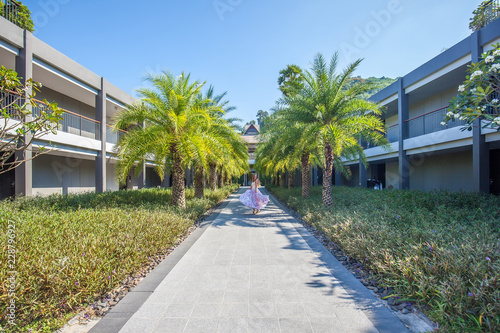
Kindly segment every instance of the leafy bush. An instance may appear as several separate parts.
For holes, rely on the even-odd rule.
[[[16,19],[16,23],[20,28],[25,29],[31,32],[34,32],[34,24],[31,17],[31,12],[28,8],[28,7],[24,5],[20,2],[17,2],[21,5],[20,6],[18,10],[18,14]]]
[[[19,1],[16,2],[20,5],[17,8],[17,16],[13,8],[9,8],[6,12],[5,8],[6,4],[2,1],[0,1],[0,15],[4,17],[18,26],[23,29],[25,29],[31,32],[34,32],[34,24],[31,17],[31,13],[27,6],[24,5]],[[16,7],[16,5],[11,4],[6,6]]]
[[[500,329],[500,212],[500,198],[489,195],[460,192],[456,193],[440,191],[428,193],[417,191],[379,191],[355,188],[333,187],[333,205],[327,209],[321,205],[321,187],[314,187],[310,199],[303,199],[299,188],[289,190],[272,186],[271,191],[302,215],[303,219],[323,232],[351,256],[365,263],[365,267],[378,273],[382,284],[393,287],[400,297],[419,303],[424,312],[441,325],[446,331],[455,332],[487,331],[497,333]]]
[[[117,286],[121,280],[147,264],[151,257],[172,247],[178,238],[205,211],[229,195],[237,186],[232,185],[216,191],[206,190],[206,199],[193,199],[194,190],[187,189],[187,210],[182,210],[171,206],[171,189],[147,189],[135,191],[121,191],[96,194],[92,193],[66,196],[55,195],[44,198],[21,198],[15,201],[0,201],[0,224],[3,231],[15,222],[16,230],[15,236],[17,284],[15,292],[17,328],[12,329],[6,317],[8,300],[8,272],[14,270],[8,267],[7,250],[2,251],[0,266],[1,312],[0,326],[7,330],[17,331],[30,328],[37,330],[52,331],[60,327],[64,318],[75,313],[81,306],[91,303],[101,295]],[[2,246],[6,249],[8,242],[8,232],[2,232],[0,238]]]

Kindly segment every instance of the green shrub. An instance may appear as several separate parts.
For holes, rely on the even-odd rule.
[[[322,231],[351,256],[364,263],[365,267],[378,273],[381,283],[394,288],[400,297],[419,303],[425,313],[440,324],[446,331],[455,332],[487,331],[500,332],[500,198],[495,196],[461,192],[431,192],[386,190],[381,191],[342,187],[333,187],[333,206],[328,208],[321,205],[321,187],[314,187],[310,199],[303,199],[299,188],[289,190],[273,187],[271,191],[302,215],[304,220]]]
[[[62,196],[54,195],[44,198],[21,198],[14,201],[0,201],[0,228],[5,231],[15,222],[16,230],[15,236],[17,284],[15,294],[17,328],[12,329],[5,316],[7,312],[8,288],[7,280],[10,276],[6,250],[2,251],[0,266],[1,312],[0,328],[15,331],[31,328],[35,330],[52,331],[60,327],[65,317],[73,314],[81,307],[92,302],[101,295],[117,286],[123,278],[135,272],[149,262],[149,258],[170,248],[201,214],[235,190],[238,186],[230,186],[216,191],[206,190],[206,199],[193,199],[193,189],[187,189],[187,209],[183,210],[171,206],[171,189],[146,189],[135,191],[123,191]],[[2,232],[0,239],[3,249],[7,247],[9,236],[7,232]]]

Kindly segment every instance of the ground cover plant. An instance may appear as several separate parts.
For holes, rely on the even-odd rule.
[[[44,198],[21,198],[13,201],[7,200],[0,202],[0,221],[2,232],[0,236],[2,247],[0,270],[1,308],[0,331],[29,332],[43,331],[52,332],[60,326],[81,307],[91,303],[100,296],[113,288],[124,278],[148,264],[151,257],[170,248],[183,233],[208,209],[226,197],[239,186],[231,185],[214,191],[205,189],[205,199],[194,199],[194,188],[186,191],[186,210],[171,205],[172,189],[149,189],[63,196],[55,195]],[[7,306],[11,298],[8,294],[11,271],[15,271],[15,326],[10,325]],[[9,267],[8,257],[9,231],[9,225],[15,225],[14,241],[16,258],[14,267]]]
[[[376,271],[381,284],[394,288],[396,297],[418,304],[429,317],[438,323],[443,332],[500,332],[500,198],[490,195],[460,192],[431,192],[388,190],[380,191],[357,188],[333,187],[333,205],[327,208],[321,204],[321,187],[313,187],[310,199],[301,198],[301,188],[288,189],[270,186],[271,191],[301,215],[305,221],[323,232],[349,255],[363,263],[363,269]]]

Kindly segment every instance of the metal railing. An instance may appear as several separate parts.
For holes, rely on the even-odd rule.
[[[387,131],[386,136],[387,140],[392,143],[394,142],[398,142],[399,138],[399,124],[395,124],[387,128]]]
[[[387,128],[387,132],[384,135],[390,143],[397,142],[399,137],[399,128],[398,124],[394,124]],[[365,145],[365,149],[374,148],[374,147],[378,147],[378,145],[370,143],[366,143]]]
[[[63,109],[62,118],[58,123],[57,130],[97,140],[100,140],[101,123],[98,121],[70,111]],[[25,101],[19,98],[19,95],[14,92],[8,91],[10,92],[0,92],[0,109],[6,109],[7,114],[11,115],[13,119],[21,120],[19,116],[15,114],[14,107],[9,106],[18,99],[16,104],[21,105]],[[106,124],[106,142],[116,144],[120,138],[128,132],[120,129],[115,130],[113,126]],[[32,115],[35,117],[39,117],[43,111],[46,111],[47,105],[40,100],[34,99],[38,105],[32,107]]]
[[[483,7],[484,9],[485,21],[485,25],[487,25],[500,17],[500,0],[490,0],[490,1],[486,3]]]
[[[446,129],[465,125],[466,122],[462,120],[448,121],[447,125],[440,125],[443,120],[445,115],[448,111],[448,106],[441,108],[407,120],[405,122],[405,139],[419,136],[439,131]]]
[[[14,94],[6,92],[0,92],[0,106],[1,110],[5,110],[6,112],[12,119],[21,120],[19,116],[20,116],[13,106],[13,102],[14,103],[18,105],[20,106],[23,104],[23,100],[19,98],[19,95]],[[17,98],[18,99],[17,104],[16,102]]]
[[[121,137],[122,138],[127,132],[123,130],[119,129],[115,129],[115,128],[111,126],[106,124],[106,142],[114,144],[118,144],[117,143]]]
[[[67,110],[63,110],[65,111],[62,115],[63,119],[59,122],[57,130],[64,132],[81,136],[97,140],[100,140],[100,127],[101,125],[99,121],[77,114]],[[33,116],[40,116],[42,111],[45,111],[46,105],[42,102],[37,100],[35,101],[39,104],[35,107],[33,107]]]
[[[18,25],[18,17],[20,4],[13,0],[6,0],[4,5],[3,8],[3,16],[8,20],[17,25]]]

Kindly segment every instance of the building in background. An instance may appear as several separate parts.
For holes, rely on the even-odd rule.
[[[0,65],[16,70],[20,77],[32,79],[43,84],[41,91],[35,97],[40,100],[46,99],[50,102],[54,101],[66,111],[56,135],[47,135],[33,145],[34,151],[40,146],[46,146],[49,152],[36,157],[10,172],[0,174],[0,199],[16,194],[33,195],[63,194],[92,191],[118,190],[119,185],[115,179],[115,159],[113,155],[113,149],[122,131],[115,131],[111,126],[113,116],[128,104],[133,103],[135,99],[106,80],[35,37],[31,32],[22,29],[0,16]],[[154,171],[152,164],[147,164],[139,178],[130,175],[127,188],[137,188],[159,186],[161,181]],[[40,112],[40,108],[33,108],[33,116]]]
[[[254,166],[255,164],[255,152],[259,143],[260,125],[251,124],[249,125],[245,125],[244,130],[242,135],[242,139],[246,142],[246,145],[248,149],[249,157],[249,164],[251,173],[255,172]],[[251,179],[249,175],[245,174],[243,177],[243,185],[249,185],[249,182],[251,182]]]
[[[365,152],[369,162],[367,170],[359,161],[345,161],[351,167],[352,177],[349,181],[337,174],[335,182],[342,185],[366,187],[369,179],[376,179],[382,182],[385,188],[411,189],[428,191],[435,190],[469,191],[488,192],[500,194],[500,132],[475,126],[473,131],[461,131],[462,121],[448,122],[447,126],[441,125],[451,98],[458,94],[458,87],[465,80],[467,67],[471,62],[478,62],[482,53],[492,49],[492,44],[500,43],[500,20],[497,19],[401,78],[396,82],[377,93],[371,99],[386,107],[384,119],[388,129],[387,138],[391,143],[391,150],[385,150],[380,147],[366,147]]]

